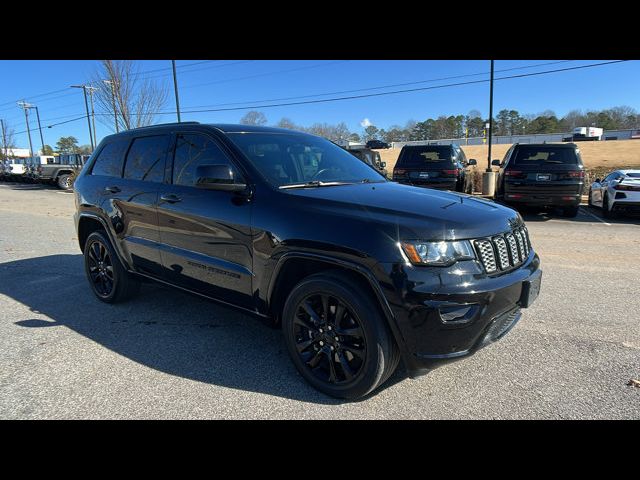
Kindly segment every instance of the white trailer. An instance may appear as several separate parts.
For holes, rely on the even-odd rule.
[[[573,129],[573,140],[590,140],[601,141],[603,133],[603,128],[589,127],[577,127]]]

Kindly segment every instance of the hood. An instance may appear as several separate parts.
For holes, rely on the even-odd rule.
[[[281,190],[295,199],[310,214],[322,214],[334,216],[336,222],[354,220],[386,226],[385,230],[390,229],[389,234],[404,240],[417,239],[425,240],[458,239],[468,239],[488,236],[507,231],[523,223],[521,217],[516,211],[484,199],[463,194],[410,186],[392,182],[360,184],[327,187]]]

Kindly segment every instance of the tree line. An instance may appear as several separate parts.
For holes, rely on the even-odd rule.
[[[376,138],[388,142],[394,142],[472,137],[481,137],[486,135],[486,125],[489,120],[476,110],[472,110],[466,115],[441,116],[420,121],[410,120],[403,125],[392,125],[385,129],[370,124],[360,132],[351,132],[343,121],[335,125],[324,123],[316,123],[308,127],[295,124],[289,117],[282,118],[273,126],[303,131],[322,136],[333,141],[344,140],[365,142]],[[577,126],[594,126],[608,130],[640,128],[640,115],[634,108],[627,106],[620,106],[597,111],[572,110],[562,117],[558,117],[551,109],[537,114],[521,114],[515,110],[504,109],[498,112],[493,121],[493,135],[547,134],[571,132]],[[269,122],[262,112],[252,111],[244,115],[240,121],[242,124],[265,125]]]

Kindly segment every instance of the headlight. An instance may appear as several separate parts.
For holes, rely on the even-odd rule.
[[[408,242],[400,242],[399,246],[401,250],[410,262],[415,265],[449,266],[461,260],[469,260],[475,258],[475,254],[469,241],[464,240],[462,241],[418,242],[420,241]]]

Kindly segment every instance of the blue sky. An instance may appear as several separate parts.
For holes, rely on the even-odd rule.
[[[177,60],[180,101],[182,111],[197,107],[219,108],[258,105],[259,101],[362,89],[463,75],[482,74],[457,79],[441,80],[412,85],[350,93],[310,97],[299,100],[321,99],[488,79],[489,61],[456,61],[260,60],[221,60],[189,65],[199,60]],[[59,137],[73,135],[83,144],[89,144],[88,124],[81,120],[45,129],[45,126],[84,115],[84,102],[81,90],[68,86],[85,82],[99,66],[98,60],[28,60],[22,61],[0,61],[0,115],[17,133],[25,130],[24,114],[14,102],[23,99],[39,106],[46,144],[54,146]],[[628,105],[640,110],[640,60],[518,79],[496,81],[494,89],[494,114],[504,108],[535,114],[550,109],[560,116],[573,109],[601,109],[621,105]],[[403,125],[409,118],[419,121],[440,115],[465,114],[474,108],[488,117],[489,83],[481,83],[432,90],[334,102],[260,109],[272,125],[284,116],[305,127],[317,122],[337,123],[343,120],[352,131],[361,132],[364,118],[382,129],[394,124]],[[495,62],[496,77],[598,63],[602,60],[583,60],[544,65],[555,60],[501,60]],[[170,92],[164,111],[175,109],[170,61],[138,61],[140,70],[157,81],[165,82]],[[248,110],[182,114],[182,121],[237,123]],[[41,146],[34,114],[30,116],[34,149]],[[98,139],[113,132],[113,127],[96,120]],[[19,147],[28,147],[26,132],[15,136]],[[157,122],[175,121],[175,115],[161,115]],[[241,105],[214,106],[221,104],[255,101]],[[499,72],[505,69],[518,69],[507,72]]]

